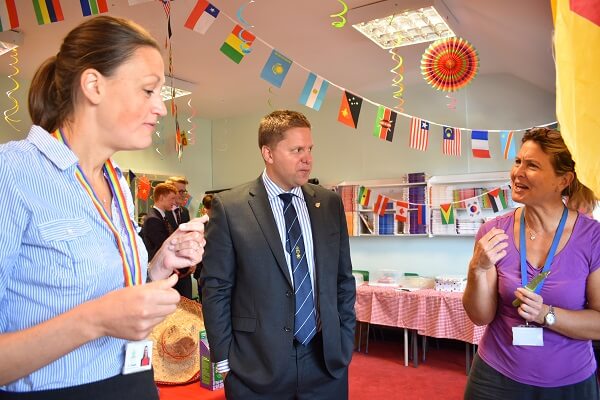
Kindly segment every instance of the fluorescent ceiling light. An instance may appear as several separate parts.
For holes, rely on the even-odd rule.
[[[175,87],[174,89],[174,93],[173,94],[173,89],[171,86],[165,85],[161,87],[161,96],[163,101],[167,101],[172,99],[173,98],[183,97],[184,96],[189,95],[193,92],[186,90]]]
[[[396,14],[390,16],[356,24],[353,27],[384,49],[389,49],[397,47],[411,45],[456,36],[452,30],[438,12],[433,6],[429,6]]]

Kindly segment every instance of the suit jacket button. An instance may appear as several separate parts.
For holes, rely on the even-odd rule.
[[[284,327],[284,331],[287,332],[291,332],[291,328],[288,327]]]
[[[287,298],[291,297],[291,291],[286,291],[286,297],[289,297]]]

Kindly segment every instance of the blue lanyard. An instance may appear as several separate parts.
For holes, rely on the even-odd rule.
[[[545,272],[549,270],[554,257],[562,235],[568,214],[568,209],[564,207],[560,222],[554,236],[552,244],[541,273]],[[527,269],[526,250],[525,227],[525,221],[524,217],[525,213],[525,209],[522,210],[520,218],[520,252],[521,274],[522,287],[527,286]],[[545,281],[543,281],[536,287],[535,293],[539,294]]]

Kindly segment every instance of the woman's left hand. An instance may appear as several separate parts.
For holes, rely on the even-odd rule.
[[[515,296],[523,302],[517,309],[519,315],[528,322],[534,322],[543,325],[545,322],[545,317],[548,312],[547,307],[543,302],[543,298],[538,294],[523,287],[519,287],[515,292]]]
[[[175,270],[194,266],[201,261],[204,250],[205,241],[204,236],[204,225],[208,220],[208,216],[202,216],[180,225],[176,231],[165,241],[154,257],[149,268],[149,272],[151,280],[157,280],[164,279],[170,276]]]

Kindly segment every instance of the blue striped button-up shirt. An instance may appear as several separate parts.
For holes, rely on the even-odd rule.
[[[69,148],[60,143],[41,127],[33,126],[26,140],[0,145],[0,208],[4,214],[0,221],[0,334],[23,330],[57,316],[87,301],[95,299],[124,286],[122,263],[114,236],[95,208],[90,198],[74,175],[78,158]],[[105,379],[120,374],[124,361],[125,340],[108,337],[103,337],[87,343],[28,376],[1,387],[3,390],[20,392],[74,386]],[[113,201],[112,208],[112,219],[126,247],[130,247],[125,229]],[[135,222],[131,194],[121,171],[117,168],[121,186],[125,195],[130,218]],[[142,239],[135,235],[141,255],[143,282],[146,276],[147,256]]]
[[[305,250],[306,252],[309,272],[312,282],[313,288],[315,288],[314,255],[312,231],[310,219],[305,199],[301,187],[296,187],[291,189],[289,193],[293,193],[292,201],[297,213],[304,241]],[[283,205],[283,201],[278,195],[282,193],[286,193],[269,178],[265,170],[262,176],[263,182],[265,186],[270,204],[275,220],[286,256],[286,260],[291,279],[293,285],[293,276],[290,255],[286,247],[286,229]],[[313,289],[313,298],[315,292]]]

